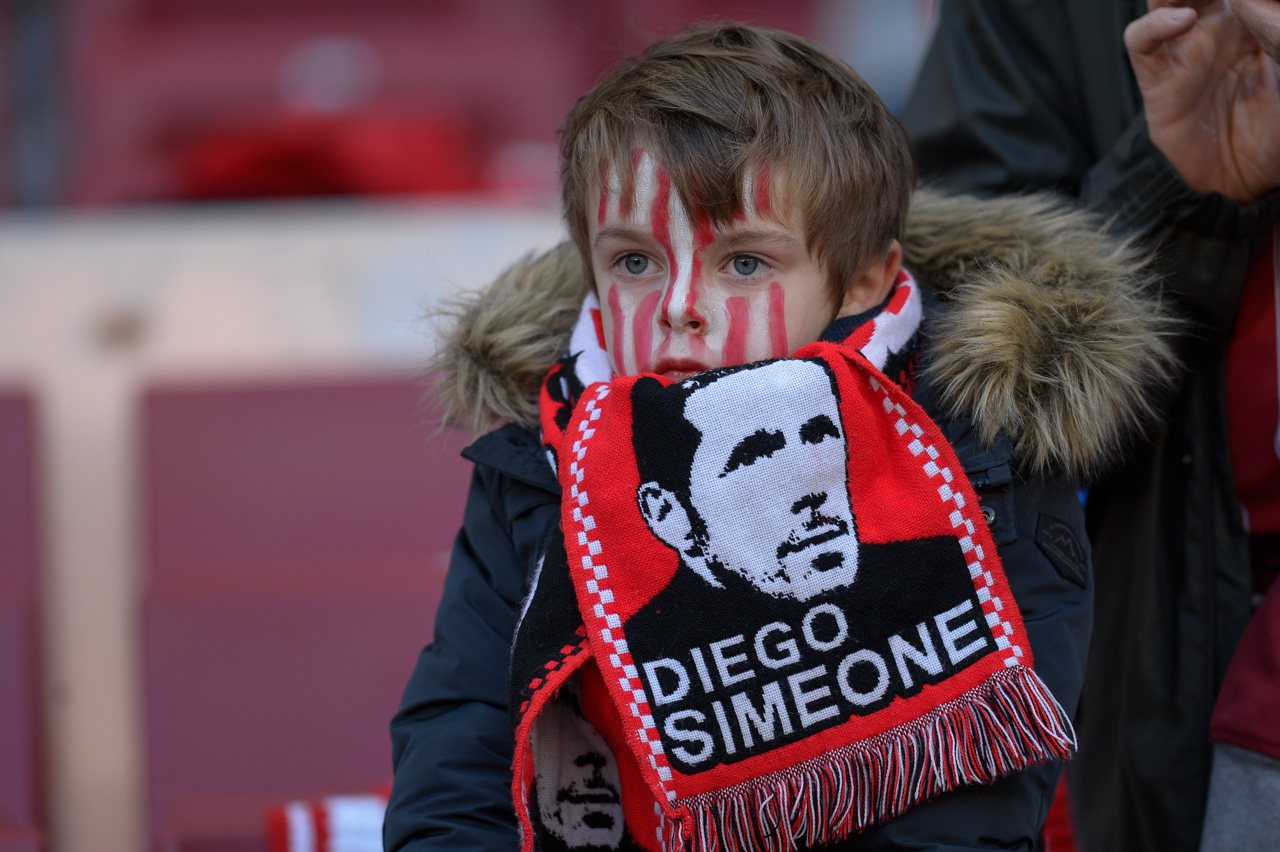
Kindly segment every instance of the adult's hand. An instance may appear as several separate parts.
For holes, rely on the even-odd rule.
[[[1280,65],[1268,55],[1243,20],[1232,13],[1225,0],[1150,0],[1148,13],[1129,24],[1123,37],[1144,99],[1144,107],[1151,139],[1193,190],[1219,193],[1248,204],[1280,186]],[[1228,0],[1240,8],[1256,3],[1266,20],[1277,0]]]
[[[1276,60],[1280,62],[1280,0],[1227,0],[1227,4],[1237,17],[1242,21],[1264,49]]]

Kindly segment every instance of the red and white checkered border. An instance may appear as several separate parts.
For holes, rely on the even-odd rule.
[[[886,389],[872,374],[867,377],[873,390],[880,392],[885,413],[891,417],[896,415],[895,430],[907,444],[907,449],[918,459],[924,455],[923,471],[930,478],[939,477],[943,480],[936,491],[943,503],[953,505],[949,518],[954,530],[964,529],[959,536],[959,542],[972,578],[987,622],[991,629],[998,649],[1009,652],[1003,661],[1006,667],[1019,666],[1024,655],[1024,649],[1013,640],[1014,632],[1012,624],[1001,616],[1004,605],[999,596],[994,593],[993,576],[984,566],[985,554],[982,546],[973,540],[975,529],[972,507],[967,507],[963,494],[950,486],[955,476],[948,467],[938,465],[937,460],[940,454],[936,447],[922,440],[924,431],[920,425],[907,422],[905,409],[891,399]]]
[[[640,725],[640,735],[649,746],[649,762],[656,773],[668,802],[674,801],[677,793],[667,785],[673,777],[639,674],[624,638],[613,633],[621,628],[621,618],[613,611],[614,595],[604,582],[609,576],[607,565],[598,559],[602,549],[598,537],[594,534],[597,524],[589,509],[589,495],[581,485],[585,474],[580,464],[586,453],[588,443],[596,431],[593,425],[601,415],[600,403],[610,394],[610,386],[601,384],[584,407],[585,417],[577,424],[580,435],[573,444],[569,472],[573,480],[570,484],[569,497],[575,504],[572,513],[578,545],[585,550],[581,558],[581,569],[587,576],[585,586],[595,602],[592,608],[600,638],[612,649],[609,658],[622,690],[633,697],[628,709]],[[662,842],[661,820],[658,835],[660,846]]]

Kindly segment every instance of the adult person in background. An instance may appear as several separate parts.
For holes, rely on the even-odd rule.
[[[1115,226],[1159,245],[1166,287],[1193,323],[1182,347],[1189,372],[1177,399],[1170,402],[1167,425],[1151,444],[1134,448],[1126,470],[1091,489],[1088,508],[1096,578],[1095,628],[1078,719],[1080,753],[1068,768],[1080,847],[1087,852],[1188,852],[1199,846],[1210,767],[1209,719],[1220,680],[1250,614],[1251,576],[1249,537],[1232,478],[1224,389],[1227,355],[1247,273],[1274,230],[1280,201],[1280,93],[1274,61],[1263,51],[1275,49],[1276,0],[1233,0],[1241,19],[1223,2],[1172,3],[1140,0],[942,0],[937,30],[903,114],[923,177],[980,194],[1056,187],[1112,219]]]

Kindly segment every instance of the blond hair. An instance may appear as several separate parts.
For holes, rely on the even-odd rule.
[[[800,215],[809,253],[827,269],[836,302],[854,276],[902,236],[916,175],[913,155],[903,127],[866,82],[830,51],[804,38],[779,31],[730,23],[698,26],[659,41],[624,62],[576,103],[561,128],[561,185],[566,224],[591,276],[588,217],[598,209],[592,202],[612,164],[630,164],[633,150],[643,146],[665,168],[686,209],[722,227],[743,211],[744,187],[748,181],[766,193],[771,171],[783,181],[773,180],[772,202]],[[633,194],[634,176],[629,168],[616,168],[624,200]],[[785,198],[776,198],[780,182]]]

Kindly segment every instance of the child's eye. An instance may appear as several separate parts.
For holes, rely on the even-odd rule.
[[[734,273],[746,277],[751,276],[758,272],[762,262],[757,258],[749,255],[738,255],[733,258],[731,262],[731,267]]]
[[[641,254],[632,253],[624,256],[621,262],[623,267],[626,272],[632,275],[641,275],[647,270],[649,263],[649,259]]]

